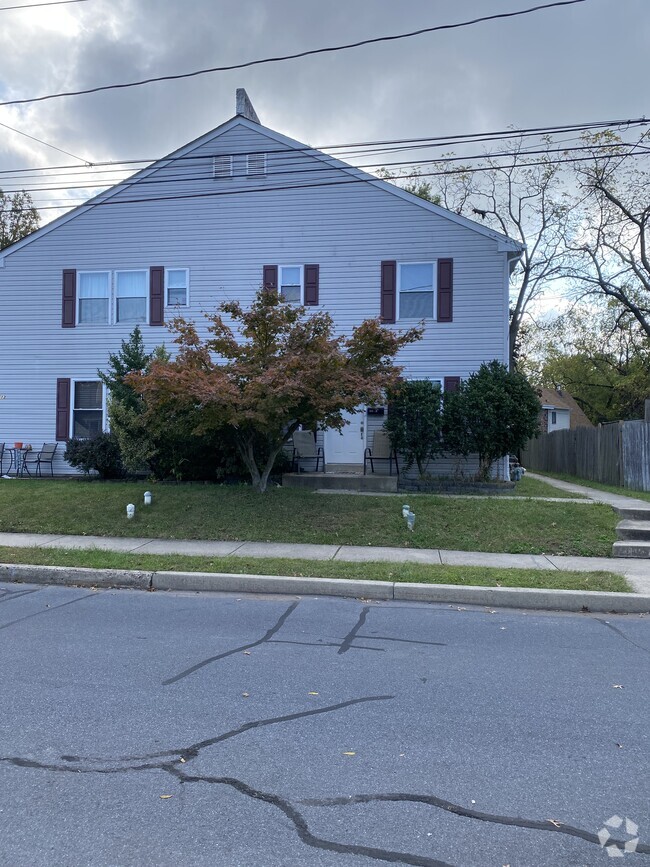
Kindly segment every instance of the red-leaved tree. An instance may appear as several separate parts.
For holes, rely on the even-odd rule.
[[[422,336],[420,328],[398,333],[382,326],[376,318],[361,323],[349,338],[335,337],[333,321],[327,312],[308,313],[305,308],[284,303],[277,292],[260,289],[250,309],[243,309],[237,301],[221,304],[219,313],[207,316],[209,337],[202,341],[194,323],[177,317],[171,324],[179,350],[174,361],[154,361],[148,374],[133,374],[126,379],[145,400],[145,413],[152,417],[171,404],[200,409],[196,434],[229,429],[257,491],[265,491],[274,462],[299,425],[311,429],[344,427],[343,412],[354,412],[360,405],[383,402],[386,389],[395,383],[401,370],[392,363],[400,348]],[[220,314],[229,314],[234,326],[229,325]]]

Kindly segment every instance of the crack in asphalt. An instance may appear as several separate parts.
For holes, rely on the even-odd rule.
[[[248,797],[275,807],[284,813],[294,827],[300,840],[310,847],[346,855],[359,855],[391,863],[411,865],[415,867],[452,867],[448,863],[424,856],[353,844],[345,844],[319,837],[311,832],[304,817],[289,801],[277,795],[253,788],[239,779],[228,777],[217,777],[198,775],[189,775],[177,768],[168,771],[183,784],[201,783],[228,786]]]
[[[343,640],[338,650],[338,654],[346,653],[351,647],[354,640],[359,630],[364,624],[367,616],[370,610],[370,606],[365,606],[360,613],[357,622]]]
[[[594,620],[615,633],[624,640],[646,653],[650,653],[650,648],[639,644],[630,638],[621,630],[612,624],[610,622],[597,617],[593,617]]]
[[[11,601],[15,599],[26,595],[30,595],[37,592],[41,592],[42,588],[38,588],[34,589],[18,591],[13,591],[4,589],[0,591],[0,603]]]
[[[166,686],[176,683],[208,665],[212,663],[228,657],[235,654],[258,646],[270,640],[281,628],[291,614],[298,606],[300,602],[296,601],[290,605],[284,613],[280,616],[275,625],[268,630],[263,637],[255,641],[210,657],[196,664],[174,676],[163,681],[161,685]]]
[[[225,741],[251,730],[329,713],[366,703],[386,701],[394,699],[394,694],[362,697],[322,707],[280,716],[247,722],[234,729],[180,748],[166,750],[140,755],[131,755],[111,758],[91,757],[82,757],[71,755],[62,755],[61,760],[67,763],[63,765],[38,762],[34,760],[8,756],[0,757],[0,762],[25,767],[69,773],[97,773],[104,774],[155,769],[164,769],[196,759],[202,750]],[[88,767],[77,767],[81,762],[92,765],[109,764],[106,768]],[[154,762],[155,759],[167,759],[175,756],[175,761]],[[138,763],[136,764],[115,764],[117,763]]]
[[[36,612],[22,617],[4,624],[0,625],[0,630],[3,630],[9,627],[27,620],[53,611],[62,608],[91,597],[96,597],[97,593],[89,593],[64,603],[58,605],[54,605]]]
[[[495,824],[559,833],[582,839],[588,842],[601,846],[601,842],[597,835],[579,828],[553,820],[542,821],[487,813],[471,809],[432,795],[421,795],[405,793],[381,793],[379,794],[362,794],[323,799],[304,799],[298,802],[303,806],[316,807],[335,807],[378,802],[405,802],[425,804],[462,817]],[[650,854],[650,844],[638,843],[636,852]],[[623,845],[624,841],[611,839],[607,843]]]

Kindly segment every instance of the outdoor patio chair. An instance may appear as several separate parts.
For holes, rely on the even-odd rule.
[[[52,478],[54,476],[53,469],[53,460],[59,443],[44,443],[40,451],[36,452],[32,450],[26,453],[23,460],[23,469],[31,476],[30,467],[34,467],[35,475],[42,476],[42,472],[41,468],[43,464],[49,464]]]
[[[389,475],[392,475],[392,465],[394,459],[397,475],[399,475],[399,469],[396,450],[392,448],[389,437],[387,432],[383,430],[378,430],[373,433],[372,446],[365,449],[364,456],[364,474],[366,474],[368,461],[370,463],[371,473],[375,473],[374,461],[389,461]]]
[[[5,456],[5,443],[0,441],[0,476],[4,475],[3,474],[3,463],[5,459],[4,454]],[[10,458],[10,455],[7,456]]]
[[[313,432],[309,431],[296,431],[293,436],[292,470],[301,471],[301,461],[315,461],[315,471],[318,472],[321,461],[323,465],[323,471],[325,471],[324,455],[322,447],[317,447]]]

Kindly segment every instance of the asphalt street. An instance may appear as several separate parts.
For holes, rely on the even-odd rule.
[[[597,835],[604,828],[623,863],[650,865],[650,617],[543,613],[331,598],[118,591],[0,583],[0,864],[4,867],[174,865],[241,867],[360,867],[385,864],[517,867],[533,865],[602,865],[615,863]]]

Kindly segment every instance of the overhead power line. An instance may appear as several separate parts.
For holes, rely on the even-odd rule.
[[[67,155],[84,163],[90,165],[89,161],[61,148],[36,137],[8,125],[4,123],[0,122],[0,126],[13,132],[45,146],[53,149],[63,154]]]
[[[347,178],[343,180],[331,180],[308,183],[285,184],[277,186],[243,187],[235,189],[201,192],[180,193],[132,198],[113,197],[113,193],[107,190],[111,197],[101,201],[67,199],[64,205],[49,205],[39,206],[39,210],[59,210],[67,205],[80,201],[78,208],[86,207],[92,209],[99,207],[133,204],[155,203],[167,201],[198,200],[227,196],[288,191],[359,184],[372,184],[384,179],[373,177],[365,178]],[[420,172],[416,174],[399,176],[398,180],[418,179],[458,174],[485,172],[490,167],[464,167],[435,172]],[[504,169],[552,165],[580,162],[583,158],[570,158],[553,161],[534,161],[526,163],[503,165],[499,167]],[[135,187],[140,184],[136,179],[131,186]],[[123,182],[128,185],[130,178]],[[29,209],[17,209],[24,212]]]
[[[87,2],[87,0],[53,0],[53,2],[44,2],[22,5],[6,6],[0,7],[0,11],[6,11],[28,9],[40,7],[64,5],[81,2]]]
[[[347,159],[363,156],[369,153],[369,148],[375,149],[371,152],[379,154],[390,152],[443,147],[454,147],[458,145],[484,143],[510,139],[549,136],[557,134],[587,132],[601,129],[628,128],[650,125],[650,120],[644,116],[636,118],[615,119],[519,129],[510,128],[496,131],[457,134],[444,136],[381,140],[327,145],[275,148],[272,154],[290,154],[313,153],[317,151],[339,151],[334,158]],[[159,162],[169,164],[200,159],[195,155],[188,155],[92,162],[86,171],[94,174],[105,168],[109,171],[120,171],[117,166],[134,166]],[[46,166],[0,170],[0,177],[8,177],[12,175],[32,175],[38,172],[66,172],[70,169],[79,169],[78,165],[68,164],[56,166]],[[227,152],[232,157],[269,153],[268,149],[259,151]]]
[[[558,165],[564,162],[577,162],[567,156],[572,153],[583,151],[583,146],[552,148],[533,148],[525,150],[506,150],[461,156],[449,155],[432,159],[406,160],[383,162],[381,168],[390,169],[414,169],[412,174],[396,174],[388,178],[379,177],[380,180],[396,180],[423,177],[428,175],[415,167],[459,163],[464,163],[458,173],[487,171],[518,166],[523,168],[541,165]],[[107,189],[121,184],[142,187],[175,183],[187,183],[211,181],[212,176],[210,172],[212,156],[204,156],[195,159],[206,167],[202,174],[181,173],[174,174],[162,173],[159,177],[137,178],[135,174],[128,177],[87,183],[39,186],[33,184],[22,184],[17,188],[3,188],[5,193],[26,192],[47,192],[75,190]],[[315,175],[340,171],[338,167],[318,161],[309,166],[278,168],[266,172],[266,179],[270,180],[299,175]],[[602,156],[647,156],[650,151],[650,147],[642,146],[640,151],[636,142],[624,142],[595,145],[591,149],[612,152]],[[532,162],[521,161],[511,166],[504,166],[497,162],[481,166],[470,166],[470,161],[542,156],[544,160]],[[362,170],[378,169],[378,162],[372,162],[351,167]],[[567,155],[556,160],[545,158],[552,155]],[[588,161],[591,157],[580,157],[578,161]]]
[[[404,33],[365,39],[350,43],[308,50],[286,55],[274,56],[230,65],[207,68],[188,72],[148,78],[130,82],[109,84],[81,90],[62,92],[29,98],[18,99],[0,102],[0,106],[18,105],[39,102],[63,97],[84,95],[107,91],[141,86],[157,82],[177,80],[221,72],[237,70],[266,64],[283,62],[310,56],[353,49],[363,46],[406,39],[429,33],[451,30],[495,20],[509,19],[552,8],[569,6],[587,2],[587,0],[558,0],[558,2],[547,3],[521,10],[484,16],[461,22],[424,28]]]

